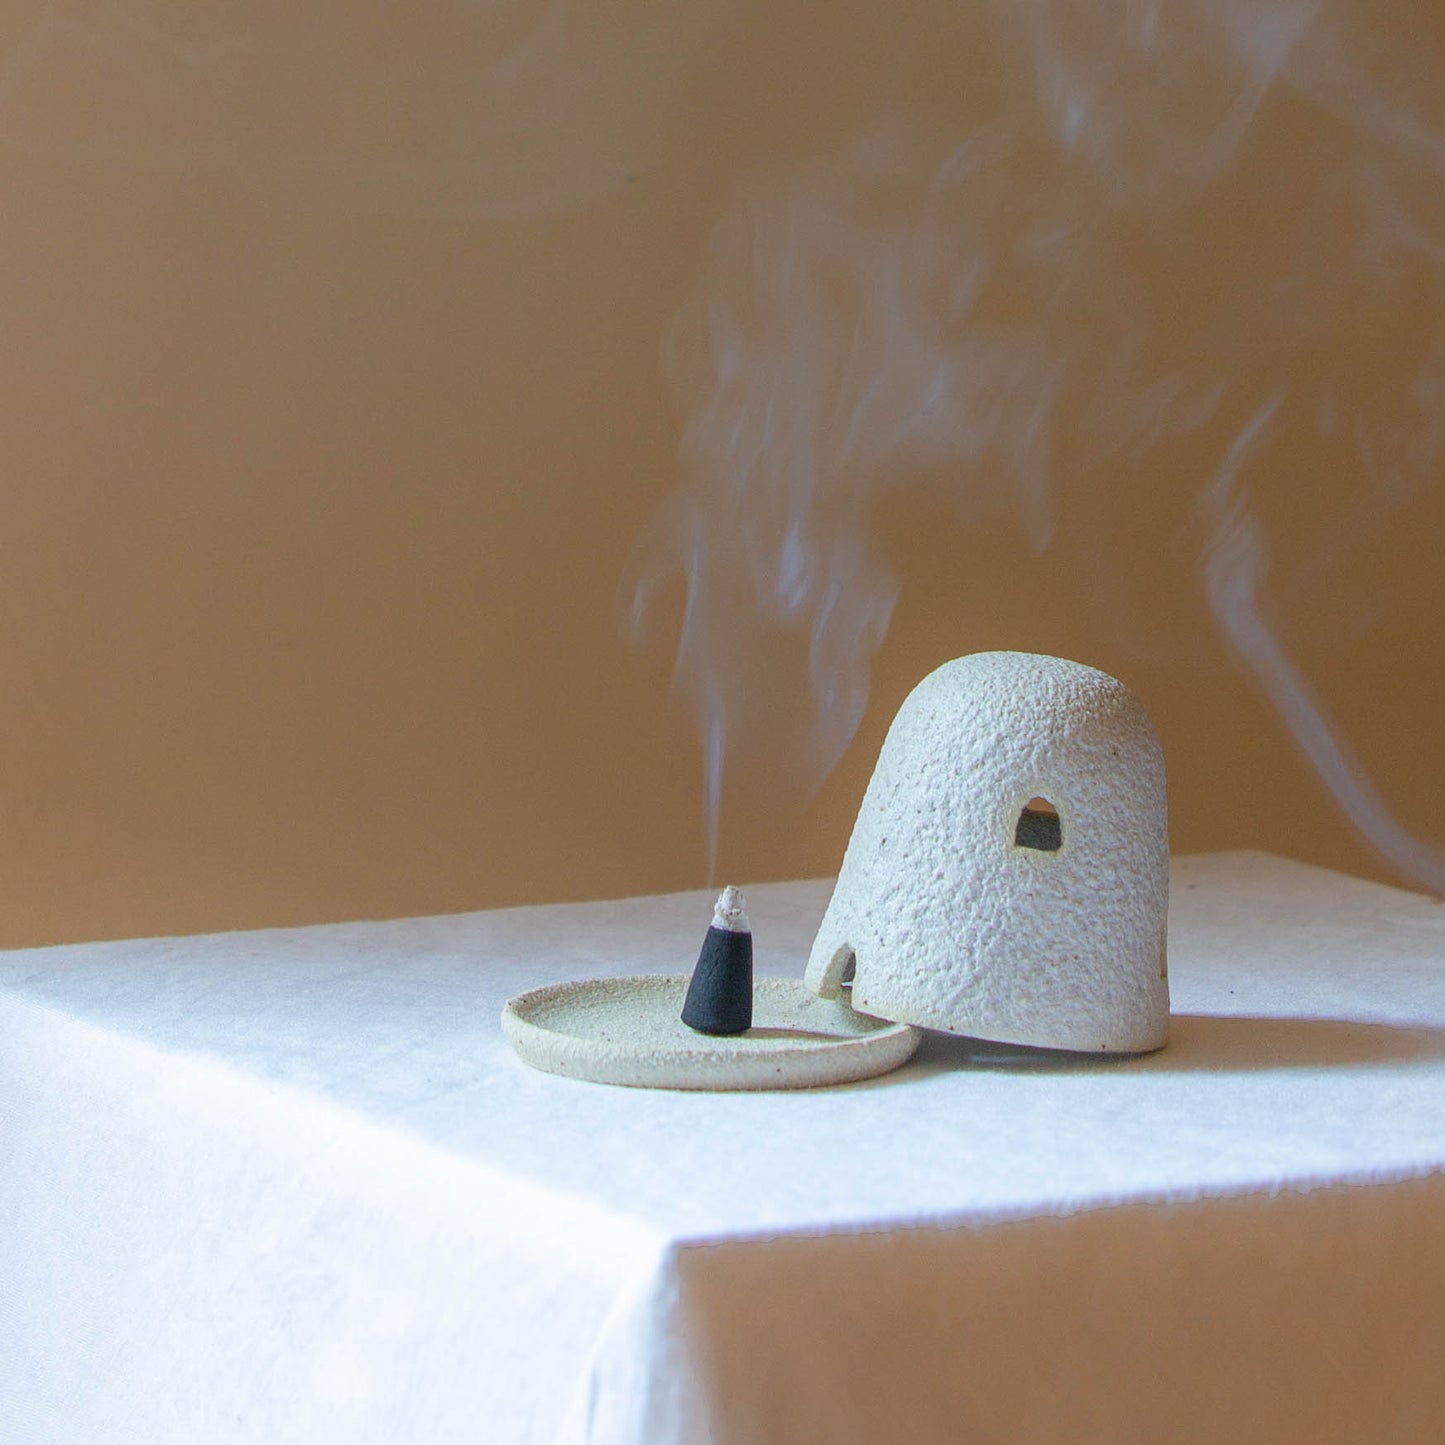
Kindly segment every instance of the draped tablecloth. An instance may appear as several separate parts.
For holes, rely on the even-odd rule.
[[[712,908],[704,893],[423,919],[26,950],[0,956],[0,1440],[7,1445],[473,1445],[771,1445],[1002,1442],[1432,1442],[1445,1437],[1445,910],[1433,901],[1257,853],[1176,858],[1171,899],[1172,1042],[1159,1055],[1081,1060],[933,1035],[902,1071],[862,1085],[790,1094],[706,1095],[608,1088],[532,1072],[507,1050],[497,1016],[507,996],[550,980],[690,969]],[[830,885],[811,881],[749,888],[759,971],[799,975]]]

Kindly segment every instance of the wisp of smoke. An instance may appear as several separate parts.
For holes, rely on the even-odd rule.
[[[1206,601],[1233,651],[1248,666],[1356,829],[1408,878],[1445,893],[1445,858],[1401,830],[1329,722],[1319,700],[1269,624],[1259,593],[1268,551],[1245,486],[1247,456],[1287,403],[1351,442],[1366,491],[1321,547],[1318,566],[1422,487],[1441,457],[1427,406],[1414,429],[1374,426],[1382,395],[1430,392],[1430,371],[1408,348],[1382,373],[1369,338],[1401,272],[1445,266],[1445,138],[1394,75],[1378,76],[1379,54],[1313,0],[1008,0],[990,11],[1002,53],[1023,67],[995,123],[963,136],[945,136],[901,117],[881,121],[845,149],[762,191],[718,227],[706,276],[668,344],[669,365],[690,409],[683,449],[685,480],[647,541],[635,578],[634,617],[643,618],[658,591],[679,576],[687,592],[675,676],[695,702],[704,732],[709,859],[716,855],[725,754],[762,736],[761,696],[777,699],[787,680],[763,675],[752,642],[760,626],[807,640],[811,774],[821,779],[848,746],[867,704],[869,663],[886,634],[900,585],[876,550],[870,521],[896,487],[939,486],[964,521],[1012,517],[1021,543],[1038,550],[1052,543],[1061,489],[1142,460],[1183,434],[1218,437],[1223,457],[1196,480]],[[1312,161],[1288,164],[1278,193],[1230,185],[1242,156],[1272,143],[1260,118],[1271,104],[1325,137]],[[1201,292],[1194,275],[1213,248],[1232,249],[1228,294]],[[1445,337],[1445,303],[1424,325]]]
[[[1210,527],[1204,574],[1210,603],[1237,654],[1251,667],[1304,753],[1363,837],[1400,873],[1439,894],[1445,894],[1445,848],[1412,836],[1392,813],[1331,724],[1318,697],[1262,615],[1258,590],[1268,562],[1259,524],[1250,511],[1242,483],[1244,469],[1280,406],[1275,398],[1252,417],[1229,448],[1213,481],[1199,494],[1200,509]]]

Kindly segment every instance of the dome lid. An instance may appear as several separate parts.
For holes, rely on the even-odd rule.
[[[1140,702],[1124,684],[1099,670],[1056,657],[992,651],[956,659],[925,677],[905,700],[889,730],[857,818],[834,891],[811,952],[805,983],[825,999],[850,989],[854,1009],[873,1016],[997,1041],[1073,1050],[1119,1052],[1149,1051],[1164,1044],[1169,1010],[1166,955],[1168,855],[1165,771],[1158,738]]]

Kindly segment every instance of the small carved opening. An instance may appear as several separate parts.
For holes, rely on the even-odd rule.
[[[845,942],[838,945],[832,952],[826,967],[815,985],[818,996],[825,999],[850,999],[856,972],[856,958],[853,948]]]
[[[1040,795],[1030,799],[1021,812],[1017,821],[1014,840],[1016,846],[1047,852],[1058,851],[1062,845],[1062,828],[1057,808],[1048,800]]]

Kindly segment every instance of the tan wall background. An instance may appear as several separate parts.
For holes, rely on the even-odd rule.
[[[645,645],[623,636],[623,581],[651,521],[688,480],[679,452],[694,396],[667,374],[663,340],[738,253],[711,242],[721,223],[848,168],[837,159],[891,116],[929,157],[1001,115],[1024,130],[998,178],[1069,203],[1073,157],[1038,122],[1022,21],[1052,8],[730,4],[557,6],[154,3],[5,7],[0,14],[0,898],[4,945],[442,911],[700,886],[707,868],[700,745],[691,706],[668,688],[683,593],[665,587]],[[1119,199],[1095,174],[1076,200],[1088,231],[1049,244],[1106,244],[1098,335],[1132,307],[1152,328],[1140,364],[1165,376],[1201,353],[1232,388],[1188,434],[1151,437],[1122,421],[1098,457],[1079,449],[1092,402],[1079,389],[1050,447],[1052,538],[1037,550],[1006,504],[958,509],[1004,461],[886,459],[867,508],[872,549],[902,585],[858,737],[815,795],[783,741],[808,694],[787,645],[764,671],[766,720],[728,754],[719,845],[720,882],[832,872],[889,717],[924,671],[966,651],[1008,646],[1075,656],[1128,679],[1156,716],[1170,762],[1175,850],[1257,846],[1388,879],[1400,875],[1360,841],[1209,611],[1203,569],[1211,526],[1197,499],[1256,407],[1287,395],[1250,467],[1251,508],[1271,552],[1259,606],[1402,824],[1425,839],[1445,836],[1441,745],[1440,262],[1439,19],[1418,13],[1327,12],[1332,30],[1248,110],[1217,181]],[[1157,53],[1132,7],[1099,7],[1077,44],[1101,107],[1137,88],[1144,115],[1182,154],[1235,124],[1239,67],[1202,71],[1191,48],[1220,44],[1207,7],[1170,10],[1182,37]],[[1036,280],[998,277],[988,324],[1025,324],[1041,301]],[[1094,370],[1088,305],[1068,317],[1076,376]],[[934,194],[914,178],[886,220],[907,233],[910,198]]]

